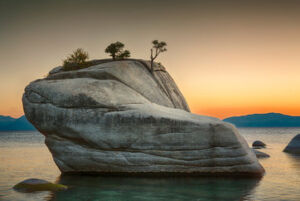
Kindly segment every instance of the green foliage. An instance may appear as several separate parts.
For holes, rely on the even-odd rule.
[[[167,45],[167,43],[163,41],[154,40],[152,41],[153,47],[151,49],[151,57],[150,55],[151,63],[151,70],[153,73],[153,63],[154,61],[160,53],[167,51],[166,47]]]
[[[90,62],[85,61],[89,58],[88,53],[81,48],[79,48],[72,52],[74,53],[70,55],[63,61],[63,69],[67,71],[68,70],[75,70],[88,67],[90,66]]]
[[[109,53],[113,60],[119,59],[123,59],[131,57],[130,56],[130,51],[128,50],[123,50],[123,49],[125,45],[122,43],[118,41],[114,43],[112,43],[105,49],[105,53]]]
[[[160,52],[158,54],[162,52],[164,52],[168,50],[165,48],[167,45],[167,43],[163,41],[159,42],[158,40],[154,40],[152,41],[153,47],[154,49],[158,51],[156,52]]]
[[[117,54],[117,59],[123,59],[131,57],[130,56],[130,51],[126,50],[123,51],[123,52],[118,55]]]

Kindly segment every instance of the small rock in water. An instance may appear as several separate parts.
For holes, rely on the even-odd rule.
[[[15,185],[13,188],[18,191],[22,192],[26,192],[45,191],[52,191],[63,190],[67,189],[67,186],[60,184],[56,184],[49,182],[48,181],[39,179],[32,178],[23,181]]]
[[[300,154],[300,134],[299,134],[295,136],[289,143],[283,151],[288,153],[299,154]]]
[[[256,141],[254,141],[252,145],[253,148],[257,149],[261,148],[265,148],[266,146],[267,145],[263,142],[258,140]]]
[[[257,158],[268,158],[271,156],[268,154],[254,149],[253,150]]]

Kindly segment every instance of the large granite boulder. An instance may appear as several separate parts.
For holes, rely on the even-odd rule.
[[[133,174],[137,175],[156,174],[197,174],[261,176],[264,172],[255,155],[249,148],[245,140],[233,125],[211,117],[202,116],[190,113],[187,103],[173,80],[163,67],[156,64],[153,74],[149,70],[149,62],[138,60],[126,60],[122,61],[109,61],[100,63],[85,69],[65,72],[56,68],[47,78],[34,81],[27,86],[23,98],[24,110],[27,118],[46,138],[45,142],[52,154],[55,162],[63,173]]]
[[[285,146],[284,152],[295,154],[300,154],[300,134],[296,135],[289,143],[286,147]]]

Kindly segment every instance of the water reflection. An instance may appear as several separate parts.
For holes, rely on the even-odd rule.
[[[290,168],[294,170],[299,176],[300,174],[300,154],[297,154],[285,153],[288,161],[290,165]]]
[[[65,191],[55,192],[49,195],[48,200],[66,201],[87,200],[107,201],[112,200],[132,201],[137,200],[141,201],[146,200],[157,200],[164,201],[175,200],[182,201],[186,200],[209,201],[221,200],[226,201],[231,201],[252,200],[250,197],[254,188],[258,185],[260,179],[254,178],[205,178],[201,177],[161,178],[143,178],[121,177],[82,176],[68,175],[63,175],[59,177],[57,182],[63,184],[67,185],[71,188]]]

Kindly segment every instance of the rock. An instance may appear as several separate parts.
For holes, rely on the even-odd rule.
[[[53,68],[49,73],[49,75],[54,74],[60,72],[64,71],[63,70],[62,66],[60,66]]]
[[[299,134],[295,136],[289,143],[284,150],[284,152],[296,154],[300,154],[300,134]]]
[[[254,152],[257,158],[269,158],[270,156],[270,155],[260,151],[253,149]]]
[[[193,174],[263,176],[264,170],[244,139],[233,125],[214,118],[190,113],[187,103],[171,77],[162,66],[156,66],[152,75],[149,70],[149,62],[138,60],[125,60],[104,63],[80,70],[54,73],[43,79],[34,81],[26,88],[23,97],[23,106],[27,118],[46,138],[45,142],[52,154],[55,162],[63,173],[85,173],[137,175],[145,175],[149,174],[168,175]]]
[[[265,148],[266,146],[266,144],[264,142],[257,140],[258,141],[254,141],[252,145],[252,147],[257,149],[261,148]]]
[[[13,188],[18,191],[23,192],[27,192],[44,191],[52,191],[63,190],[67,189],[67,186],[60,184],[56,184],[49,182],[45,180],[37,179],[31,178],[33,179],[28,179],[21,182],[15,185]]]

